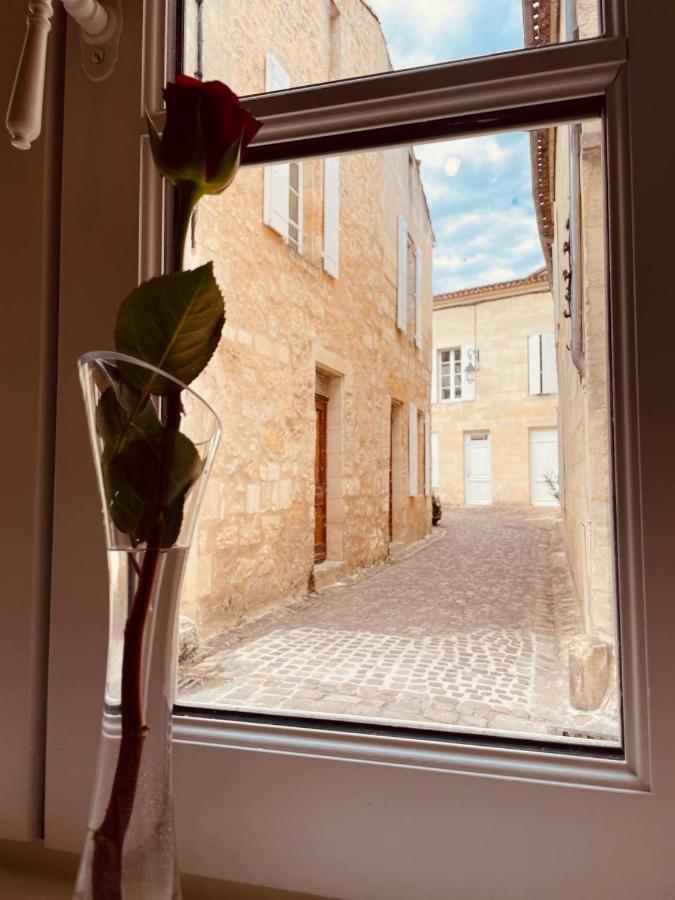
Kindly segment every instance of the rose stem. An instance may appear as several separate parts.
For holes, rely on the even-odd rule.
[[[144,742],[149,732],[144,722],[141,692],[143,650],[145,627],[159,559],[162,527],[159,527],[155,538],[148,541],[140,573],[138,586],[126,625],[122,665],[121,714],[122,735],[116,769],[107,810],[102,823],[93,834],[94,848],[92,868],[92,888],[94,900],[121,900],[121,867],[123,844],[133,809]],[[198,199],[193,186],[186,182],[176,190],[176,210],[172,265],[173,271],[182,271],[184,250],[191,214]],[[180,391],[166,396],[165,436],[170,446],[172,432],[180,430],[181,408]],[[171,460],[167,457],[170,469]]]
[[[141,689],[144,632],[160,555],[160,532],[148,545],[144,555],[139,582],[130,613],[126,622],[122,666],[121,711],[122,733],[115,774],[108,806],[103,820],[93,835],[94,849],[92,868],[92,888],[94,900],[121,900],[121,864],[123,844],[133,808],[144,741],[148,732],[144,722]]]

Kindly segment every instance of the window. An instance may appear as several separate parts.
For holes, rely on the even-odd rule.
[[[422,253],[409,234],[406,220],[401,216],[399,220],[399,240],[398,244],[399,262],[399,273],[397,311],[397,321],[398,327],[412,337],[417,348],[422,347],[423,261]]]
[[[408,228],[405,218],[399,214],[398,223],[397,253],[398,257],[397,286],[397,312],[396,319],[399,330],[406,331],[408,320],[408,298],[409,288],[408,269],[409,251]]]
[[[557,17],[549,14],[549,5],[541,0],[491,0],[490,12],[494,20],[487,23],[479,8],[462,2],[449,6],[449,0],[425,0],[423,16],[415,5],[397,0],[370,0],[356,3],[339,0],[304,5],[293,0],[235,4],[218,0],[207,5],[207,27],[211,34],[207,76],[227,81],[239,95],[259,94],[263,90],[280,90],[264,86],[259,67],[251,62],[235,64],[228,51],[244,35],[249,35],[254,27],[273,52],[281,51],[289,36],[304,32],[311,34],[316,51],[305,54],[297,73],[297,85],[315,85],[329,81],[413,68],[526,48],[542,47],[573,39],[558,28]],[[601,32],[596,0],[585,0],[580,38],[595,38]]]
[[[334,278],[338,278],[339,270],[340,217],[340,176],[339,157],[327,157],[324,161],[324,199],[323,266],[325,271]]]
[[[407,267],[406,302],[407,312],[406,317],[408,334],[414,334],[416,329],[417,309],[417,304],[416,300],[417,294],[417,258],[415,245],[410,235],[408,235],[407,248]]]
[[[529,391],[530,395],[553,394],[557,393],[557,377],[555,343],[555,338],[552,332],[528,336],[528,363]]]
[[[303,253],[303,180],[302,163],[298,161],[267,166],[264,171],[264,200],[263,221],[286,240],[289,245],[299,253]],[[291,78],[282,65],[273,55],[267,53],[266,62],[266,82],[269,90],[285,90],[291,87]]]
[[[644,833],[668,833],[673,777],[668,748],[675,738],[667,697],[675,663],[669,641],[675,610],[668,600],[667,508],[673,498],[667,453],[640,457],[635,450],[638,427],[645,446],[656,446],[672,387],[655,362],[668,357],[668,306],[660,301],[668,278],[668,236],[652,209],[657,195],[666,210],[674,206],[673,186],[654,159],[654,121],[667,132],[667,117],[654,119],[653,84],[672,90],[668,40],[675,27],[675,9],[660,3],[658,28],[650,27],[644,3],[605,2],[606,38],[406,74],[405,92],[393,75],[350,85],[349,109],[335,86],[250,100],[251,107],[269,125],[252,150],[250,164],[276,165],[289,157],[285,142],[296,141],[298,159],[311,151],[338,154],[348,143],[360,147],[418,126],[468,133],[518,120],[534,126],[552,121],[552,108],[573,116],[600,110],[611,153],[602,160],[609,183],[607,245],[613,364],[620,377],[610,384],[618,501],[616,577],[622,604],[621,634],[628,651],[622,665],[626,722],[625,744],[616,754],[580,752],[570,734],[571,751],[548,752],[537,742],[422,741],[417,733],[398,738],[335,726],[326,729],[196,711],[177,717],[175,755],[179,820],[191,823],[181,834],[181,856],[187,869],[240,881],[337,896],[355,896],[367,879],[375,879],[382,896],[442,896],[449,883],[478,897],[500,895],[505,872],[480,863],[503,842],[503,827],[488,828],[475,811],[500,809],[520,834],[508,851],[514,894],[529,900],[558,872],[584,872],[584,885],[572,875],[571,891],[628,896],[668,891],[672,866],[666,841],[644,842]],[[92,599],[105,593],[88,447],[78,429],[78,402],[71,361],[88,346],[109,341],[109,325],[120,298],[137,276],[160,271],[161,195],[144,152],[139,252],[124,223],[138,221],[138,185],[83,178],[81,139],[99,162],[98,137],[127,171],[138,172],[138,97],[161,118],[161,52],[165,5],[148,1],[143,24],[140,6],[127,9],[138,41],[124,42],[124,76],[108,82],[105,105],[90,102],[98,88],[82,79],[79,61],[71,57],[67,65],[64,180],[73,187],[64,196],[63,210],[57,431],[50,655],[50,711],[47,744],[45,830],[47,845],[79,849],[100,696],[104,628]],[[595,840],[602,832],[623,860],[639,855],[640,866],[607,866]],[[264,88],[264,60],[251,65],[251,91]],[[336,867],[332,848],[346,843],[353,865]],[[481,382],[494,368],[481,342]],[[206,41],[218,36],[207,20],[216,4],[204,4]],[[395,266],[396,249],[389,230],[382,243]],[[393,313],[391,287],[383,301],[388,329]],[[141,33],[146,36],[146,66],[140,59]],[[205,77],[229,77],[209,69],[205,51]],[[97,284],[97,306],[92,313],[91,284]],[[624,20],[631,24],[629,63]],[[21,646],[26,629],[11,628]],[[652,791],[653,801],[635,796],[636,791]],[[407,854],[390,854],[393,839]],[[279,10],[296,10],[296,4],[279,2]],[[546,809],[547,829],[541,829],[541,809]],[[96,212],[91,206],[92,184],[96,187]],[[227,6],[245,13],[248,3]],[[366,834],[369,854],[360,853]],[[584,826],[569,830],[571,819]]]
[[[441,401],[454,401],[462,399],[462,361],[461,348],[453,348],[439,351],[439,393]]]

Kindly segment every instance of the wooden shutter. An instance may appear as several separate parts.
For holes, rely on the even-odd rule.
[[[289,162],[267,166],[264,170],[264,201],[263,222],[283,237],[288,239],[289,233],[289,207],[290,167]],[[288,90],[291,85],[291,78],[274,56],[267,54],[266,59],[266,91]]]
[[[542,383],[542,393],[547,394],[553,394],[557,393],[557,380],[556,357],[554,333],[550,332],[541,335],[541,361]]]
[[[528,363],[529,395],[541,394],[541,335],[537,334],[528,336]]]
[[[439,436],[438,432],[431,433],[431,488],[438,488],[439,484]]]
[[[422,345],[422,285],[423,281],[422,262],[422,254],[417,246],[415,249],[415,344],[420,349]]]
[[[409,407],[408,438],[409,488],[409,496],[413,497],[417,495],[418,491],[418,441],[417,407],[410,402]]]
[[[466,369],[471,361],[475,368],[475,348],[473,344],[462,344],[461,347],[461,400],[475,400],[475,381],[469,382],[466,375]]]
[[[424,428],[425,450],[424,490],[426,496],[430,495],[431,481],[431,443],[430,420],[428,413],[424,413]]]
[[[398,223],[398,268],[397,291],[397,325],[400,330],[406,331],[407,297],[407,237],[408,233],[407,224],[403,216],[399,216]]]
[[[324,225],[323,248],[323,268],[331,276],[337,279],[339,272],[339,196],[340,192],[339,169],[339,157],[329,157],[324,160]]]

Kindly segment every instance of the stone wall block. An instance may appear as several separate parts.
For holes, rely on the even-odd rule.
[[[581,636],[571,641],[569,647],[569,676],[570,702],[576,709],[593,710],[600,706],[606,694],[610,676],[612,651],[610,644],[600,639],[587,636]]]

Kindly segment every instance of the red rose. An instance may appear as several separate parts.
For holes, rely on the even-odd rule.
[[[236,173],[243,154],[262,125],[240,103],[238,97],[225,85],[218,81],[203,82],[180,74],[174,83],[167,84],[164,94],[166,105],[166,124],[160,140],[155,128],[149,123],[151,144],[156,165],[162,174],[175,185],[179,181],[195,183],[200,193],[219,193],[229,185]]]

